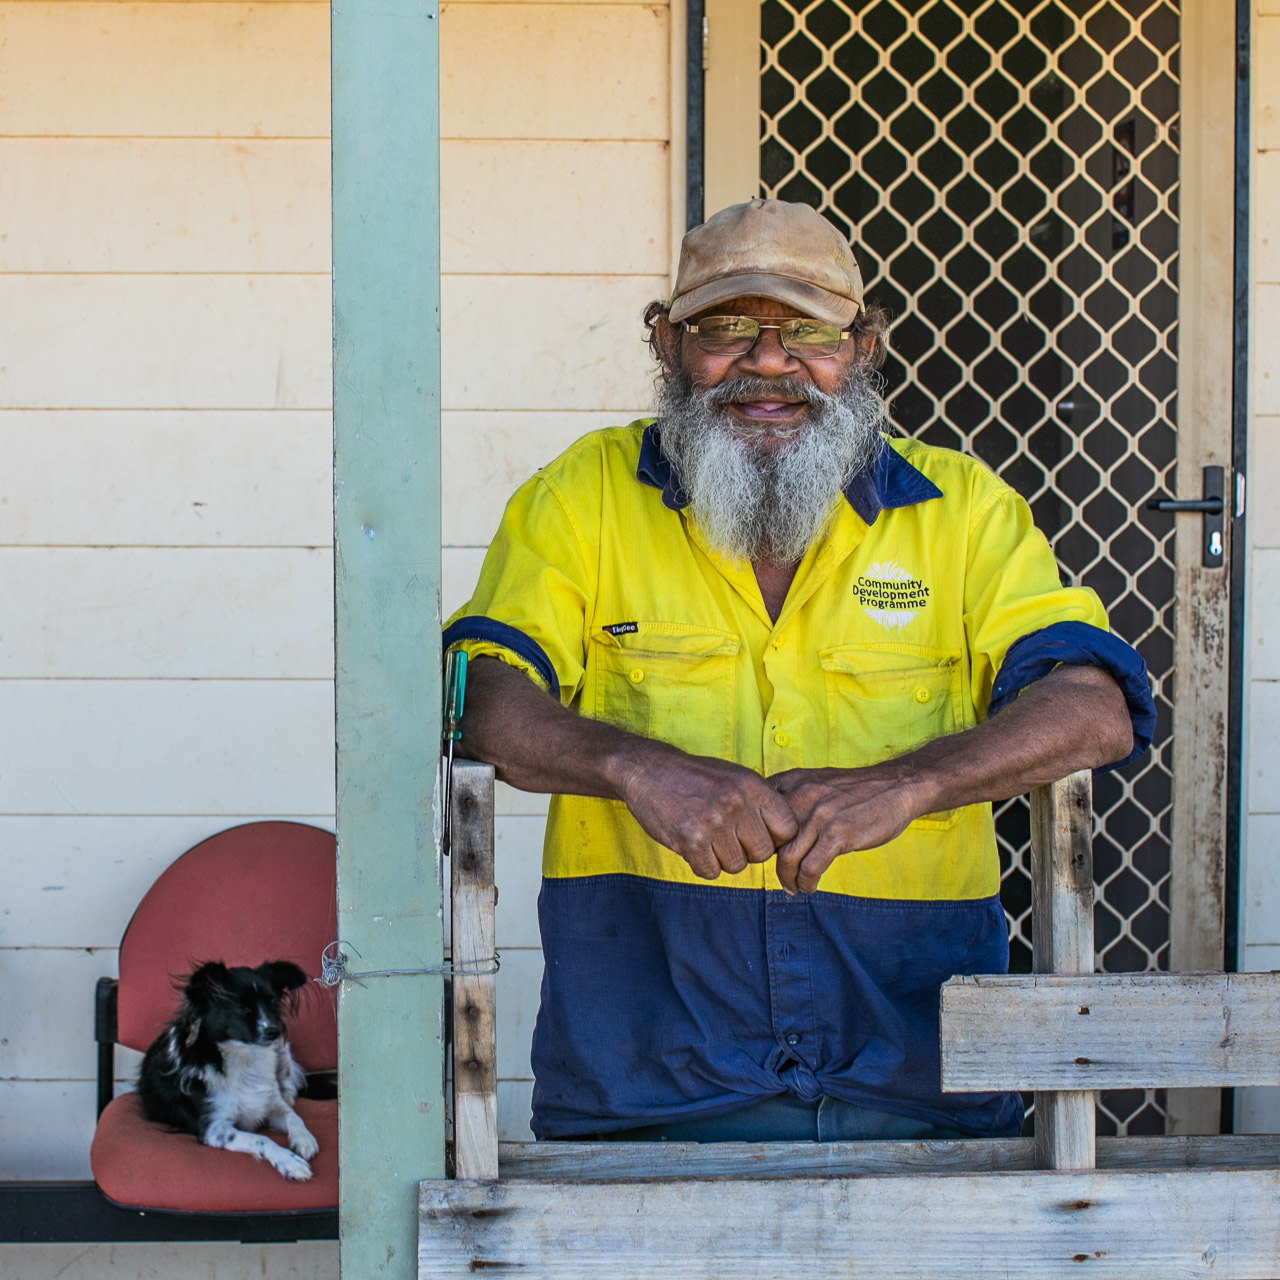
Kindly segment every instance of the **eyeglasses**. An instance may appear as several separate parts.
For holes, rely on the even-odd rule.
[[[807,359],[830,357],[838,352],[841,342],[848,340],[850,333],[838,325],[807,318],[795,318],[776,323],[764,323],[749,316],[712,316],[695,323],[686,323],[687,330],[695,336],[701,351],[717,355],[741,355],[751,351],[763,329],[777,329],[783,349],[794,357]]]

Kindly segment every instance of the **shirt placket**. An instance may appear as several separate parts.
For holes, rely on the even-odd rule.
[[[817,1041],[810,931],[811,904],[807,898],[789,896],[779,891],[765,891],[765,939],[770,988],[772,1030],[778,1047],[772,1065],[781,1083],[801,1100],[814,1101],[821,1096],[821,1089],[815,1076]]]

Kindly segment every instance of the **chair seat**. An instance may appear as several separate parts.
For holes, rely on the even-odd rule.
[[[307,1182],[289,1182],[266,1163],[246,1154],[205,1147],[192,1135],[171,1132],[144,1119],[133,1092],[116,1097],[101,1115],[91,1148],[91,1166],[97,1186],[110,1201],[122,1207],[152,1211],[201,1214],[305,1213],[335,1210],[338,1204],[337,1101],[298,1100],[295,1109],[319,1143],[319,1153],[310,1161],[314,1176]],[[286,1146],[284,1135],[269,1131],[268,1136]]]

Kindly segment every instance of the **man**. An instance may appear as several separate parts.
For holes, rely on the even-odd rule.
[[[445,631],[472,656],[463,748],[518,788],[552,793],[539,907],[546,968],[532,1054],[537,1138],[832,1139],[1016,1134],[1022,1115],[1017,1096],[939,1093],[937,988],[952,974],[1004,971],[1008,949],[990,804],[1071,772],[1132,758],[1147,746],[1154,719],[1142,660],[1111,635],[1092,591],[1061,588],[1050,551],[1019,496],[971,458],[892,437],[872,371],[884,354],[884,317],[865,306],[854,254],[832,226],[806,206],[759,200],[722,211],[686,237],[672,300],[645,313],[662,372],[654,419],[588,435],[519,489],[509,504],[471,600]]]

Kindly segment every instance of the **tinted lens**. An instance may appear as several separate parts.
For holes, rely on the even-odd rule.
[[[741,354],[750,349],[759,335],[759,326],[756,321],[748,317],[722,316],[703,319],[697,323],[697,341],[702,350],[715,354]]]
[[[783,347],[791,354],[800,357],[817,357],[834,355],[839,348],[842,332],[839,325],[801,318],[784,322],[780,330]]]

